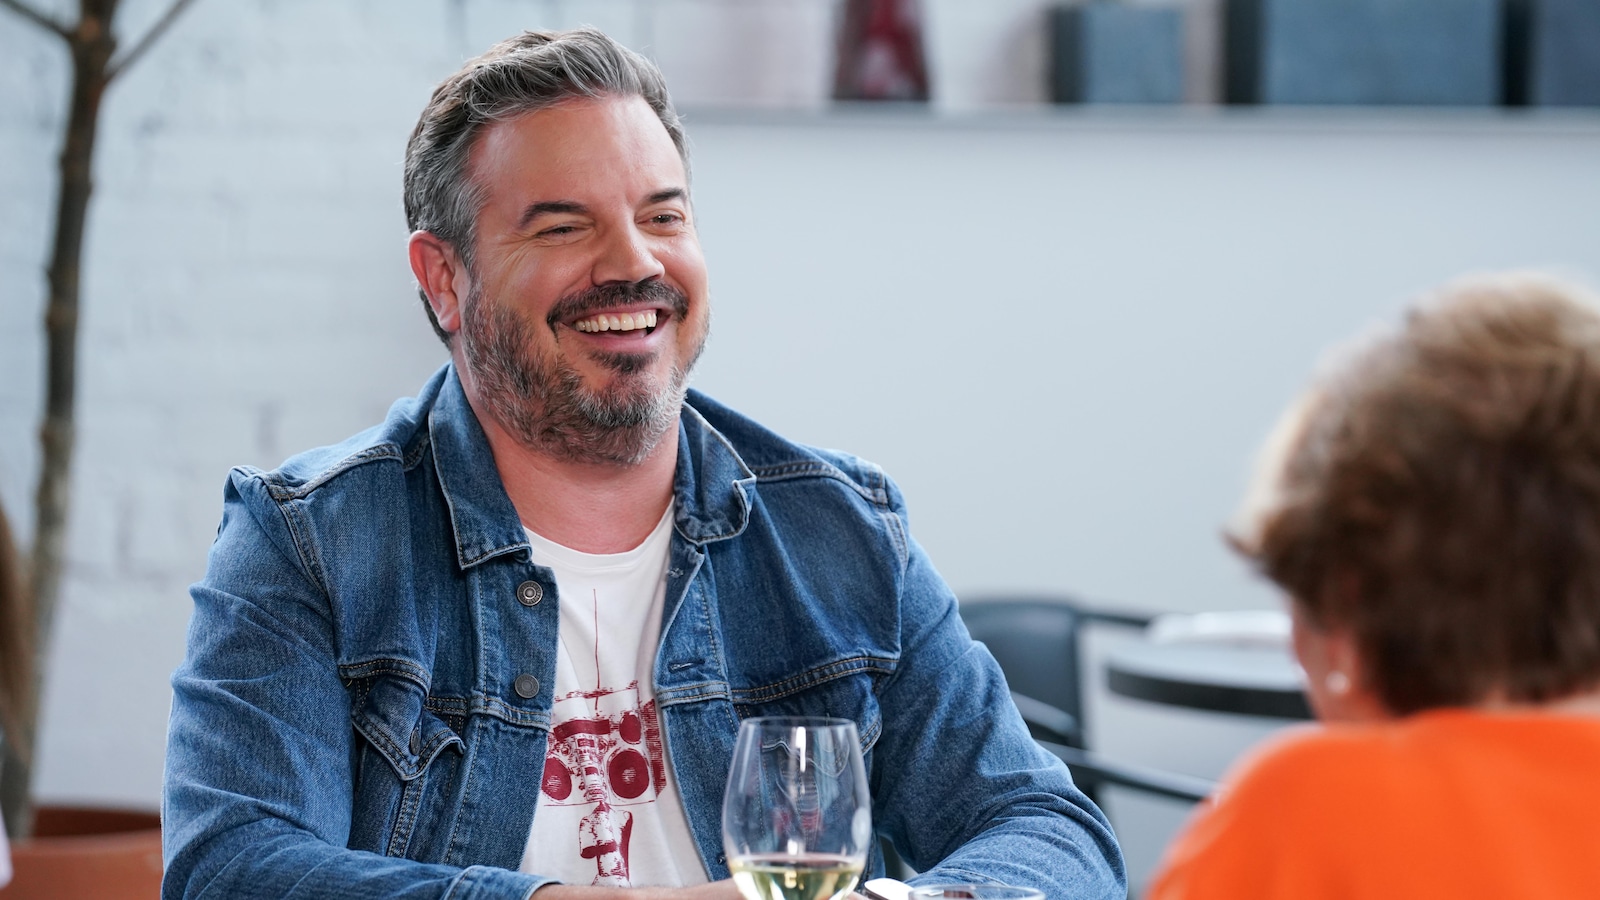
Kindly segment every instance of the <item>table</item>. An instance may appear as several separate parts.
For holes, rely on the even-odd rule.
[[[1107,687],[1112,693],[1131,698],[1194,709],[1282,719],[1308,719],[1313,717],[1304,692],[1304,675],[1290,653],[1287,641],[1275,642],[1252,635],[1236,642],[1212,633],[1204,638],[1189,640],[1143,640],[1109,650],[1106,657]],[[1174,629],[1152,626],[1152,632],[1170,632]]]

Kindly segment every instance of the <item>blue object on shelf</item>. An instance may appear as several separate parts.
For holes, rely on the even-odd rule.
[[[1183,100],[1183,12],[1175,7],[1135,6],[1109,2],[1093,2],[1086,5],[1057,7],[1052,10],[1052,99],[1060,103],[1154,104],[1178,103]]]
[[[1225,0],[1226,99],[1234,103],[1389,105],[1496,105],[1502,100],[1502,0]]]
[[[1509,0],[1507,10],[1506,101],[1514,105],[1555,106],[1600,106],[1600,0]]]

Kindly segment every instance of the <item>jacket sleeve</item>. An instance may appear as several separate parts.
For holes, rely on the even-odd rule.
[[[905,530],[903,514],[889,524],[900,527],[906,556],[900,614],[902,647],[899,666],[879,695],[886,726],[874,749],[873,782],[876,818],[909,863],[921,873],[912,883],[994,882],[1039,888],[1050,900],[1126,897],[1126,873],[1120,850],[1104,814],[1074,786],[1066,766],[1035,743],[1011,701],[1001,671],[986,649],[971,639],[959,617],[955,597]]]
[[[204,579],[191,589],[194,606],[184,662],[175,674],[163,797],[164,864],[163,898],[282,898],[360,900],[367,898],[471,898],[523,900],[546,881],[534,876],[486,866],[456,868],[347,849],[352,821],[352,729],[349,698],[338,675],[335,636],[327,601],[279,506],[258,476],[236,469],[226,490],[224,515]]]

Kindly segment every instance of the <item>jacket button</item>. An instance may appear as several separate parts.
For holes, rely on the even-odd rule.
[[[523,605],[529,607],[535,606],[542,600],[543,588],[539,582],[530,580],[520,584],[517,589],[517,599]]]
[[[537,678],[529,674],[522,674],[516,677],[513,687],[518,696],[527,699],[532,699],[538,695],[540,688],[540,683]]]
[[[420,729],[413,731],[410,736],[409,747],[411,754],[415,755],[420,753],[421,743]]]

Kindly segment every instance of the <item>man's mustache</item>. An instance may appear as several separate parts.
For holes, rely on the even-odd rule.
[[[583,291],[561,297],[553,305],[547,316],[547,323],[553,330],[557,323],[582,318],[592,313],[621,306],[645,303],[666,308],[676,317],[685,317],[688,311],[688,299],[683,292],[657,278],[636,282],[616,282],[597,285]]]

